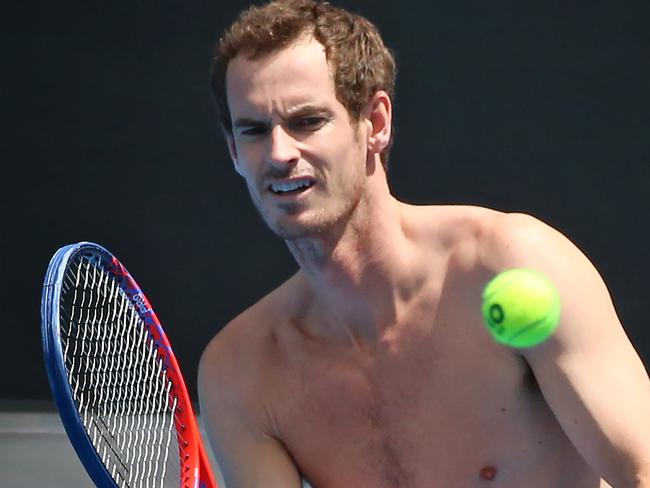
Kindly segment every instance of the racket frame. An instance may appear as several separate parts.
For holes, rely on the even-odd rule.
[[[97,243],[81,242],[62,247],[52,257],[44,281],[41,304],[42,341],[48,378],[55,402],[67,434],[84,467],[95,484],[100,488],[117,486],[98,454],[83,426],[68,379],[61,339],[59,314],[62,283],[67,265],[79,253],[91,254],[108,262],[111,273],[136,309],[163,360],[167,376],[172,383],[170,394],[177,398],[177,406],[173,416],[179,448],[180,488],[217,488],[202,442],[188,392],[178,364],[162,327],[150,303],[131,275],[115,256]]]

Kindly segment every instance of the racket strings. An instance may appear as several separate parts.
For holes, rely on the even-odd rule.
[[[67,268],[62,287],[60,313],[61,340],[69,380],[82,422],[96,450],[118,486],[139,488],[164,486],[168,483],[177,486],[180,469],[178,452],[170,456],[172,441],[175,437],[174,416],[177,407],[176,400],[170,393],[172,385],[165,373],[165,366],[157,351],[157,347],[134,306],[113,275],[83,256],[79,257]]]

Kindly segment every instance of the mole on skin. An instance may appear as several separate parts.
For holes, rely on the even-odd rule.
[[[496,476],[497,471],[495,467],[490,465],[486,466],[481,469],[479,474],[481,479],[488,481],[492,481]]]

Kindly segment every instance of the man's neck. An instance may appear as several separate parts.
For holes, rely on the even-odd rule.
[[[417,290],[422,281],[421,267],[415,265],[413,248],[404,230],[403,214],[405,206],[392,197],[386,188],[385,193],[379,192],[380,197],[374,197],[372,190],[367,197],[362,199],[352,216],[340,228],[316,237],[286,242],[312,289],[318,322],[324,334],[348,338],[354,343],[375,341],[382,337],[385,331],[397,323],[404,304]]]

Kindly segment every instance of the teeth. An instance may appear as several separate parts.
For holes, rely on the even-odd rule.
[[[294,180],[296,181],[280,182],[271,184],[271,190],[277,193],[287,192],[299,189],[305,187],[311,186],[310,181],[306,180]]]

